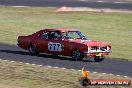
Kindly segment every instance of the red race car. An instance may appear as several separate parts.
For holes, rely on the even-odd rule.
[[[47,29],[41,30],[31,35],[25,36],[19,36],[17,42],[18,40],[18,46],[24,49],[29,50],[30,54],[32,55],[36,55],[40,53],[45,53],[54,55],[58,55],[71,56],[73,60],[81,60],[85,57],[90,56],[94,57],[95,62],[98,62],[103,60],[105,55],[109,55],[109,54],[111,51],[111,44],[103,42],[99,42],[92,40],[86,39],[84,35],[79,31],[74,29],[67,29],[62,28],[58,29]]]

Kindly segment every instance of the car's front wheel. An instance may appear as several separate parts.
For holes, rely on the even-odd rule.
[[[100,56],[102,57],[98,56],[95,56],[94,59],[95,62],[99,62],[104,60],[104,57]]]
[[[84,58],[82,54],[81,54],[79,50],[73,50],[71,56],[73,60],[82,60]]]
[[[38,55],[39,54],[37,48],[34,44],[31,44],[29,47],[29,53],[32,55]]]

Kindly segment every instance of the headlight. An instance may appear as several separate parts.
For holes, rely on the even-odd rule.
[[[111,51],[111,46],[107,46],[107,49],[110,53]]]
[[[88,46],[88,53],[90,53],[91,48],[92,47]]]

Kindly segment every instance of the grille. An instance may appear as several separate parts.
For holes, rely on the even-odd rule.
[[[88,50],[88,52],[92,53],[101,52],[110,52],[111,48],[110,46],[91,46]]]

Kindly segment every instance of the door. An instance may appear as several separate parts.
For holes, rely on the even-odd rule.
[[[40,53],[48,53],[48,44],[49,40],[48,37],[48,33],[49,32],[45,31],[41,33],[40,34],[38,40],[36,41],[37,45],[37,47]]]
[[[41,34],[40,33],[40,37],[38,41],[39,45],[38,43],[39,47],[37,48],[39,48],[39,52],[44,53],[53,54],[62,55],[63,53],[63,44],[61,36],[61,33],[59,31],[53,30],[48,30],[50,31],[46,31]]]
[[[64,51],[63,47],[63,43],[61,35],[62,34],[58,31],[51,31],[49,34],[48,41],[49,39],[47,46],[48,44],[48,51],[50,54],[61,55],[63,54],[63,49]]]

